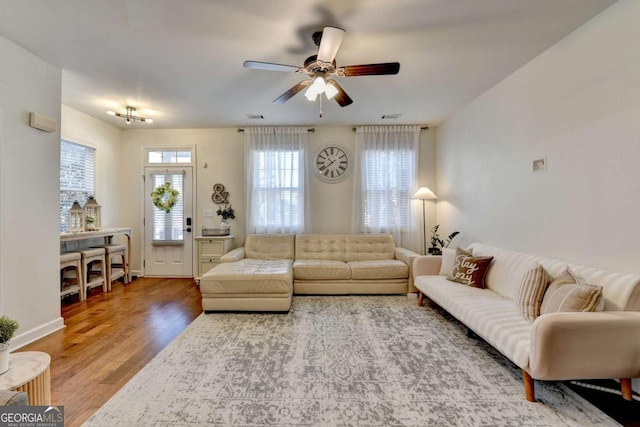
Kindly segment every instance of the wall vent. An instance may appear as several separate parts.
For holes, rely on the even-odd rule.
[[[246,114],[246,116],[248,119],[255,120],[260,120],[264,119],[264,116],[259,114]]]

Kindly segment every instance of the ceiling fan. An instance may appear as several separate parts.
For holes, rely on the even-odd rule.
[[[253,61],[245,61],[243,65],[246,68],[274,71],[292,72],[306,74],[309,78],[300,82],[274,100],[274,104],[282,104],[307,87],[305,97],[311,101],[315,101],[318,95],[324,94],[329,99],[334,99],[342,108],[354,102],[333,77],[347,77],[373,75],[390,75],[399,73],[400,64],[396,62],[346,66],[337,68],[335,57],[345,35],[345,30],[335,27],[327,26],[321,31],[314,33],[312,37],[314,42],[318,48],[318,53],[307,58],[302,67],[265,62]]]

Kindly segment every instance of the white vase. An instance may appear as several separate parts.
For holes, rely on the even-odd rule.
[[[7,343],[0,343],[0,374],[4,373],[5,372],[9,369],[9,363],[10,355],[9,351],[10,347],[10,342],[5,342]]]
[[[219,227],[222,230],[226,230],[230,229],[230,225],[227,222],[227,220],[222,220]]]

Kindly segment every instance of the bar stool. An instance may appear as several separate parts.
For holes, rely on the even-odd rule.
[[[79,293],[79,300],[82,301],[85,299],[85,283],[83,277],[81,260],[82,256],[80,252],[68,252],[60,254],[60,294],[61,298],[75,293]],[[68,273],[73,272],[75,273],[74,277],[69,277]]]
[[[125,285],[128,283],[128,275],[129,267],[127,261],[127,249],[126,245],[120,244],[112,244],[110,245],[105,245],[95,246],[95,248],[104,248],[106,252],[106,277],[108,290],[110,291],[112,282],[122,277]],[[120,262],[113,262],[113,258],[116,258],[120,256]]]
[[[89,290],[100,285],[105,293],[108,291],[106,276],[106,265],[105,256],[106,252],[104,248],[89,248],[85,249],[79,250],[82,256],[82,264],[85,282],[85,298],[88,297]],[[94,269],[98,264],[101,270]]]

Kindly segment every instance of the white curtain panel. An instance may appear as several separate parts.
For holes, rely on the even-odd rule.
[[[246,215],[247,233],[299,233],[304,231],[308,211],[305,190],[306,180],[305,163],[305,148],[308,144],[308,132],[306,128],[294,127],[255,127],[244,129],[245,142],[246,180]]]
[[[393,235],[396,245],[412,249],[419,247],[420,238],[418,222],[412,206],[411,198],[417,188],[420,125],[395,125],[393,126],[361,126],[356,128],[354,179],[353,232],[365,233],[387,233]]]

